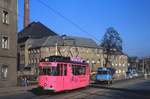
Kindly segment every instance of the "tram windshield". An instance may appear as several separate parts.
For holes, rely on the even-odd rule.
[[[54,76],[64,76],[62,75],[66,76],[67,74],[67,65],[65,64],[64,66],[59,64],[56,66],[51,66],[39,67],[39,75],[43,75]]]
[[[56,76],[58,75],[57,68],[58,67],[54,67],[53,66],[49,67],[40,67],[39,70],[39,75],[43,75]]]

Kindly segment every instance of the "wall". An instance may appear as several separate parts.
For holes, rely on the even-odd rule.
[[[17,0],[0,0],[0,87],[16,86],[14,85],[16,85],[17,78],[16,77],[16,69],[17,65],[16,64],[17,60],[16,56],[17,58],[17,41],[16,39],[17,35],[16,37],[17,29]],[[2,38],[5,37],[3,36],[8,37],[8,48],[2,48]],[[2,66],[5,65],[9,68],[5,71],[7,72],[7,77],[6,79],[2,79],[2,75],[3,73]],[[7,24],[3,22],[3,11],[7,11],[8,13],[8,22]]]

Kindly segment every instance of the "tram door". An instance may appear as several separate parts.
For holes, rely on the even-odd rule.
[[[78,84],[78,78],[76,68],[77,66],[76,65],[72,65],[71,67],[72,69],[72,73],[70,74],[72,74],[71,78],[71,82],[72,86],[73,89],[79,87],[77,86]]]
[[[58,78],[58,84],[59,88],[63,90],[66,89],[66,84],[65,83],[67,79],[67,65],[65,64],[58,64],[59,77]]]

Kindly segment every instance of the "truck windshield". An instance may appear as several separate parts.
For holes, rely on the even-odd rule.
[[[109,74],[109,72],[107,71],[98,71],[98,74]]]
[[[57,76],[58,72],[57,71],[57,67],[50,66],[48,67],[40,67],[39,70],[39,75],[46,75],[53,76]]]

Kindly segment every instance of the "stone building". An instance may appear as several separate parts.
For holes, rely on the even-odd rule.
[[[126,72],[128,69],[128,56],[122,53],[118,53],[118,51],[115,55],[115,53],[112,55],[110,59],[112,67],[116,69],[116,73],[115,76],[118,77],[122,77],[126,76]]]
[[[18,33],[18,47],[17,45],[18,51],[17,50],[18,56],[18,60],[17,67],[18,65],[18,70],[23,68],[27,66],[28,64],[28,54],[24,54],[27,53],[28,53],[28,48],[26,44],[27,44],[29,38],[30,39],[39,39],[44,37],[57,35],[56,33],[51,30],[41,23],[39,22],[33,22],[31,23],[26,27]]]
[[[16,37],[17,31],[17,0],[0,0],[0,87],[4,87],[15,86],[17,82],[16,74],[16,70],[17,64],[16,66],[17,54],[17,35]]]
[[[138,72],[143,73],[145,73],[150,74],[150,57],[145,57],[140,59],[139,59],[138,63],[136,62],[137,63],[138,71]]]
[[[45,32],[44,28],[45,30],[45,26],[43,25],[39,22],[34,22],[30,24],[18,34],[18,65],[20,70],[23,70],[27,72],[24,72],[24,73],[32,75],[37,74],[37,66],[40,60],[45,57],[52,55],[60,55],[65,56],[76,57],[76,56],[80,57],[88,63],[90,63],[89,64],[91,68],[91,72],[95,72],[98,67],[103,67],[105,63],[105,59],[104,59],[106,56],[103,51],[103,48],[99,47],[94,40],[88,38],[71,36],[65,36],[67,35],[60,36],[58,35],[54,32],[47,28]],[[125,76],[125,72],[127,71],[128,57],[122,53],[117,53],[115,51],[109,59],[111,63],[111,66],[115,68],[116,70],[116,77]]]
[[[28,54],[28,66],[31,70],[31,74],[35,73],[37,71],[35,71],[40,60],[45,57],[52,55],[60,55],[64,56],[77,57],[77,56],[81,58],[90,64],[91,68],[91,71],[96,71],[96,69],[102,65],[103,65],[103,52],[102,48],[99,48],[96,43],[92,39],[80,37],[69,36],[63,35],[65,36],[52,36],[46,37],[39,39],[29,39],[26,44],[27,44],[28,52],[25,54]],[[32,68],[33,67],[35,68]]]

